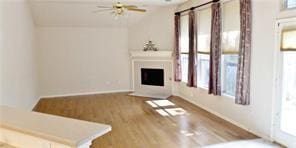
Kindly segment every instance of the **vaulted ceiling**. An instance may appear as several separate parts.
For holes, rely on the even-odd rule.
[[[124,26],[131,25],[138,21],[142,18],[148,15],[156,9],[160,9],[165,6],[176,5],[184,2],[188,0],[30,0],[30,3],[32,10],[33,15],[36,25],[40,26],[61,27],[94,27],[103,26],[107,27],[114,26]],[[138,12],[130,12],[124,17],[120,19],[116,20],[112,16],[109,12],[92,13],[93,11],[98,10],[96,6],[101,5],[110,6],[119,1],[125,4],[137,5],[141,8],[144,8],[148,10],[147,12],[143,14]]]

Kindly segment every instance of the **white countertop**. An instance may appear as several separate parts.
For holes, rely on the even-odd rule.
[[[38,137],[48,140],[66,145],[77,147],[105,134],[112,130],[110,125],[101,124],[79,120],[57,116],[40,113],[28,111],[20,110],[21,109],[12,108],[4,106],[0,106],[0,127],[5,128]]]

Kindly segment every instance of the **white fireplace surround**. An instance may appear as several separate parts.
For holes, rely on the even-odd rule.
[[[147,97],[154,98],[165,99],[172,95],[172,85],[173,71],[172,51],[131,51],[130,54],[131,58],[132,78],[133,90],[134,92],[130,95]],[[160,86],[142,85],[141,82],[141,68],[156,69],[163,69],[164,71],[164,86]]]

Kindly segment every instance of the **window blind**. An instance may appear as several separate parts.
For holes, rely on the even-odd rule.
[[[282,37],[281,50],[284,51],[296,51],[296,29],[284,29],[282,32]]]
[[[181,53],[188,53],[189,51],[189,15],[182,15],[180,19],[181,25],[180,32],[181,30],[181,38],[180,43]]]
[[[204,54],[208,54],[210,53],[210,49],[211,31],[211,8],[205,8],[207,9],[200,10],[198,11],[197,20],[198,30],[197,28],[198,36],[198,53]]]
[[[222,39],[222,52],[225,54],[234,54],[238,53],[239,48],[240,30],[240,5],[239,0],[233,0],[223,4],[222,13],[222,32],[223,30]]]

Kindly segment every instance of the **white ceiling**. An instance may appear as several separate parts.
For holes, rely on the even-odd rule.
[[[160,9],[162,7],[179,4],[184,2],[188,0],[171,0],[169,3],[164,0],[30,0],[30,3],[32,10],[33,15],[36,25],[40,26],[61,27],[81,27],[116,26],[124,26],[131,25],[135,23],[145,16],[149,14],[156,9]],[[98,10],[96,7],[98,5],[110,6],[119,1],[126,4],[138,5],[140,8],[144,8],[148,10],[146,13],[133,12],[129,12],[126,17],[116,20],[112,16],[109,12],[93,13],[93,11]]]

